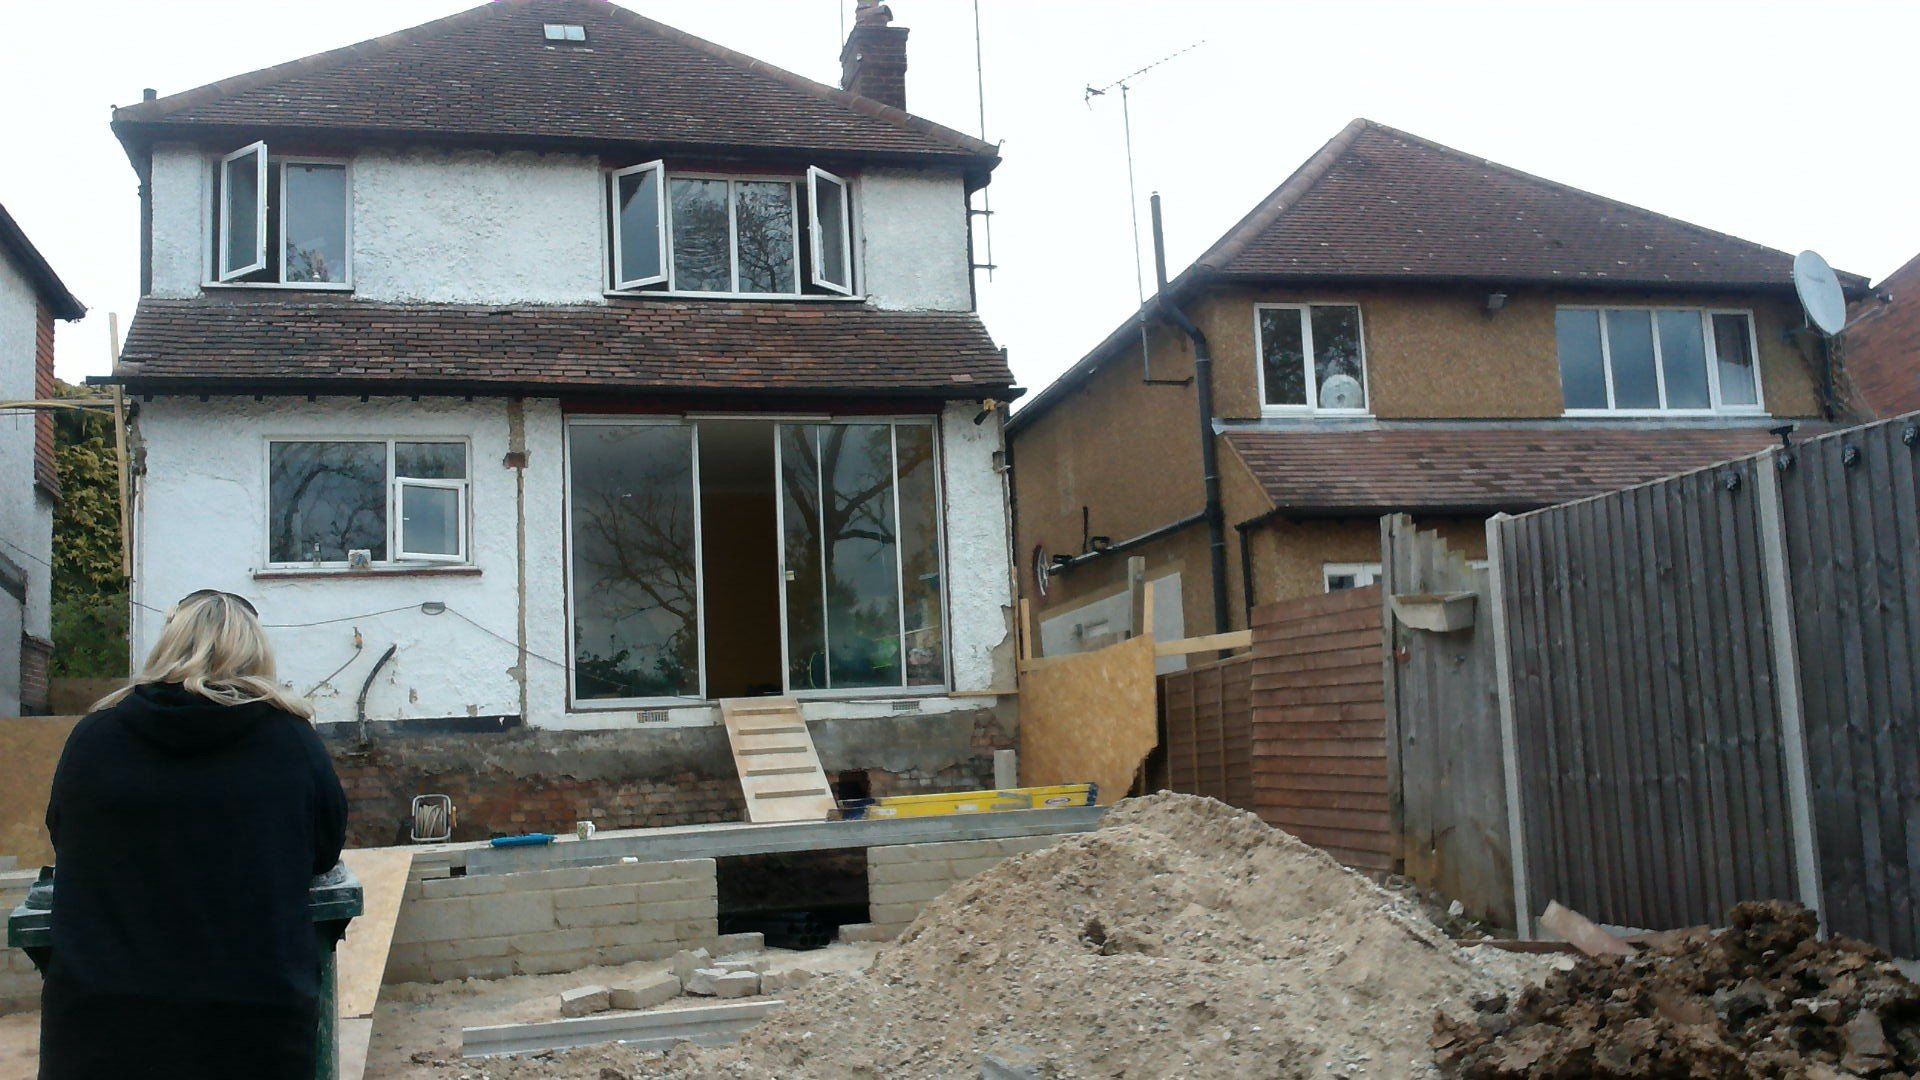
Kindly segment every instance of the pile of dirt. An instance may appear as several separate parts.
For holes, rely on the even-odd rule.
[[[1793,903],[1755,903],[1736,905],[1725,928],[1660,934],[1639,956],[1588,959],[1511,999],[1499,994],[1475,1002],[1475,1016],[1440,1015],[1432,1042],[1439,1061],[1449,1074],[1472,1078],[1679,1077],[1734,1078],[1908,1077],[1920,1075],[1920,992],[1878,948],[1846,938],[1818,941],[1816,917]]]
[[[1008,861],[948,891],[865,971],[823,977],[791,997],[786,1008],[727,1049],[680,1048],[663,1055],[606,1047],[554,1055],[540,1061],[487,1063],[488,1076],[610,1077],[974,1077],[988,1054],[1046,1077],[1420,1076],[1432,1073],[1427,1042],[1435,1009],[1466,1014],[1469,1001],[1497,991],[1517,991],[1540,968],[1538,959],[1455,947],[1409,904],[1291,836],[1213,800],[1163,793],[1118,804],[1096,830]]]

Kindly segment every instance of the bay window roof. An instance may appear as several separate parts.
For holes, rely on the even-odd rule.
[[[1010,399],[1017,394],[1007,362],[975,313],[958,311],[886,311],[858,304],[813,304],[773,300],[614,298],[603,304],[498,306],[354,301],[342,298],[261,299],[221,297],[142,299],[114,373],[109,379],[136,393],[511,394],[571,395],[579,393],[861,395],[930,398]]]
[[[590,150],[641,146],[659,155],[697,151],[743,152],[765,157],[786,151],[818,157],[950,165],[980,184],[999,159],[995,146],[890,106],[810,80],[600,0],[501,0],[389,35],[115,110],[113,128],[132,154],[160,139],[304,136],[479,146]],[[549,41],[548,24],[581,27],[582,40]]]

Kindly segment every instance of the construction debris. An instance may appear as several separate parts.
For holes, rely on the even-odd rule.
[[[614,1045],[567,1052],[533,1063],[489,1062],[490,1077],[595,1078],[609,1066],[632,1077],[977,1077],[989,1055],[1042,1076],[1431,1076],[1427,1040],[1436,1008],[1467,1015],[1472,999],[1518,990],[1553,960],[1455,947],[1409,904],[1292,837],[1210,799],[1164,794],[1119,804],[1097,830],[1009,860],[948,890],[864,971],[826,974],[786,996],[788,1005],[729,1048],[678,1047],[663,1055]]]
[[[609,989],[603,986],[586,986],[563,991],[560,996],[560,1012],[563,1017],[579,1017],[607,1011],[611,1006],[611,997]]]
[[[1910,1077],[1920,1070],[1920,992],[1878,948],[1848,938],[1817,940],[1817,919],[1796,904],[1743,902],[1730,912],[1727,927],[1658,934],[1641,955],[1593,957],[1516,996],[1493,994],[1477,1000],[1472,1018],[1441,1014],[1431,1043],[1448,1074],[1469,1078],[1679,1077],[1768,1078]]]
[[[673,974],[658,974],[635,979],[611,989],[610,999],[612,1008],[624,1010],[646,1009],[673,999],[681,995],[682,989],[681,981]]]

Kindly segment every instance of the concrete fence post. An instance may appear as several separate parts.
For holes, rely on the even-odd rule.
[[[1513,518],[1501,512],[1486,522],[1486,547],[1488,555],[1496,674],[1504,777],[1507,791],[1507,810],[1516,931],[1522,940],[1534,937],[1532,904],[1528,875],[1523,806],[1519,768],[1508,618],[1508,596],[1511,590],[1511,568],[1506,561],[1502,535]]]

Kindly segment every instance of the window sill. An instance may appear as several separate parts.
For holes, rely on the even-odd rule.
[[[865,303],[865,295],[848,296],[824,294],[763,294],[633,289],[629,290],[603,290],[603,296],[610,298],[633,299],[665,299],[676,300],[697,299],[723,301],[758,301],[804,303]]]
[[[351,293],[354,288],[353,283],[325,283],[235,282],[203,281],[201,288],[205,290],[221,291],[236,290],[269,290],[309,292]]]
[[[1374,414],[1367,410],[1342,410],[1263,406],[1262,411],[1263,418],[1282,418],[1305,419],[1323,418],[1334,419],[1372,419]]]
[[[1562,415],[1568,419],[1677,419],[1770,418],[1771,414],[1762,407],[1738,407],[1734,408],[1710,409],[1564,409]]]
[[[481,568],[469,565],[394,565],[358,570],[341,567],[273,567],[252,571],[252,579],[260,581],[326,578],[345,578],[360,579],[430,577],[476,577],[482,574]]]

